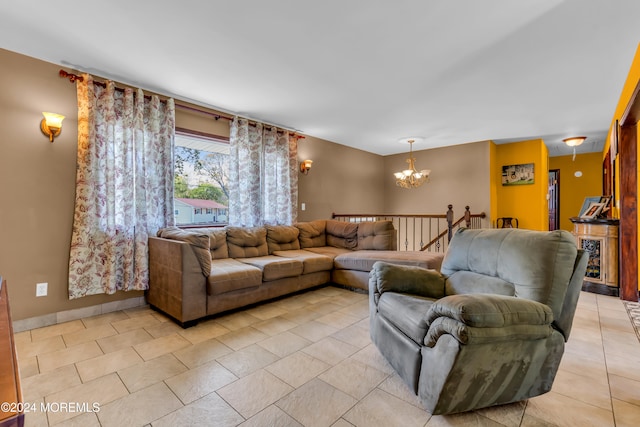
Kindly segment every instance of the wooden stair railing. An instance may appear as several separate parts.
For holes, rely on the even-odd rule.
[[[469,206],[465,206],[465,212],[463,216],[454,221],[453,205],[448,205],[448,211],[444,214],[332,214],[332,218],[343,221],[354,222],[381,220],[391,220],[398,231],[398,250],[410,250],[444,252],[453,235],[453,231],[463,223],[468,228],[482,228],[481,219],[486,217],[485,213],[471,214]],[[425,244],[423,240],[425,233],[430,240]]]

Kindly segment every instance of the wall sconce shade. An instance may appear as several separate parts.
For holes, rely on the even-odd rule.
[[[300,170],[303,174],[307,175],[312,166],[313,161],[308,159],[300,163]]]
[[[43,112],[44,119],[42,119],[40,126],[41,130],[45,135],[49,137],[50,142],[53,142],[54,138],[60,134],[62,126],[62,121],[64,120],[65,116],[59,114],[47,112]]]

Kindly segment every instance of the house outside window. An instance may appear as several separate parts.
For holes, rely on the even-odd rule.
[[[229,160],[229,143],[224,138],[211,135],[203,135],[176,128],[175,149],[174,205],[176,225],[181,226],[200,225],[226,225],[228,221],[228,182]]]

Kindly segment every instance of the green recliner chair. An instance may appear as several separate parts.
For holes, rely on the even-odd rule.
[[[441,272],[416,267],[395,265],[382,262],[374,264],[369,281],[370,331],[372,341],[404,381],[418,396],[424,407],[433,414],[455,413],[519,401],[545,393],[550,390],[564,351],[564,343],[568,340],[589,254],[576,248],[575,239],[568,231],[545,232],[516,229],[459,229],[452,239],[442,264]]]

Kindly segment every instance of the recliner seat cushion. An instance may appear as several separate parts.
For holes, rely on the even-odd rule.
[[[422,345],[424,339],[429,328],[427,321],[427,314],[435,300],[418,296],[391,292],[385,292],[380,297],[377,307],[379,314],[385,318],[399,330],[410,338],[418,345]]]

